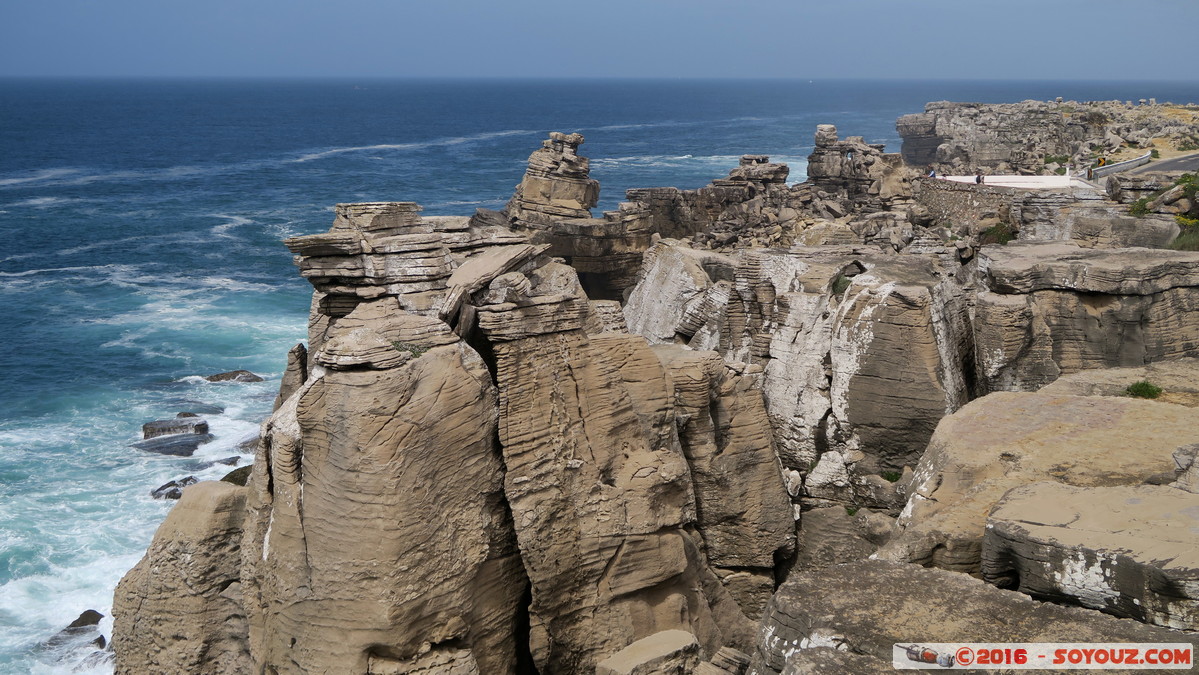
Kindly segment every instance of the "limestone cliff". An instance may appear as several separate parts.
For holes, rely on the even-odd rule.
[[[1198,483],[1189,403],[1194,377],[1163,363],[1199,353],[1199,254],[1139,249],[1048,241],[958,247],[919,204],[920,188],[896,155],[821,126],[805,184],[787,186],[787,167],[752,154],[706,189],[629,191],[630,203],[597,219],[589,215],[599,193],[576,134],[553,134],[531,158],[523,180],[504,211],[424,219],[413,202],[339,204],[330,231],[285,241],[313,292],[307,348],[292,349],[274,413],[264,424],[248,486],[202,483],[189,487],[113,600],[118,672],[417,673],[683,673],[870,672],[888,657],[876,646],[911,637],[894,635],[895,604],[941,603],[952,592],[969,598],[959,610],[919,612],[903,620],[947,639],[1055,639],[1054,621],[1070,619],[1096,639],[1170,641],[1166,632],[1078,610],[1036,609],[1025,595],[910,563],[976,573],[1018,590],[1168,626],[1194,628],[1194,566],[1162,563],[1142,540],[1122,559],[1128,538],[1078,542],[1076,532],[1028,517],[1056,489],[1078,514],[1111,495],[1146,503],[1119,523],[1178,522]],[[1080,384],[1069,374],[1150,363],[1144,374],[1168,384],[1170,403],[1098,398],[1126,377],[1123,371]],[[992,623],[952,630],[994,610],[1034,617],[1010,630]],[[1173,533],[1168,551],[1191,551],[1194,537]],[[1158,592],[1146,580],[1163,578],[1187,592]],[[1069,391],[1029,393],[1061,377]],[[968,216],[975,237],[989,216]],[[852,657],[819,646],[856,649]]]

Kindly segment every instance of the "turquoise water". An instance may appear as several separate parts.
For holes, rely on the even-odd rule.
[[[628,187],[671,185],[693,189],[727,173],[742,153],[762,153],[792,165],[792,180],[802,180],[816,123],[834,123],[842,133],[899,148],[893,120],[933,99],[1008,101],[1037,98],[1197,100],[1195,84],[1072,83],[672,82],[536,82],[10,81],[0,81],[0,315],[4,322],[0,385],[0,672],[69,672],[89,654],[38,650],[37,645],[91,607],[108,615],[115,582],[137,561],[171,504],[149,498],[150,489],[185,474],[215,479],[230,467],[195,470],[200,461],[230,457],[269,412],[289,347],[304,339],[310,287],[298,277],[281,238],[327,230],[335,202],[409,200],[423,203],[426,215],[471,214],[476,207],[500,208],[520,178],[527,158],[549,131],[580,131],[602,189],[601,208],[614,208]],[[144,423],[183,411],[204,412],[217,439],[189,458],[159,456],[130,448]],[[242,368],[264,375],[263,384],[207,383],[196,376]],[[108,673],[110,663],[85,670]]]

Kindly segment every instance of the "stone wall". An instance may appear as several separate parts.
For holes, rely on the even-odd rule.
[[[980,221],[986,218],[998,217],[1005,222],[1009,220],[1011,208],[1015,197],[1022,191],[1016,188],[972,184],[936,179],[917,179],[913,184],[913,196],[917,204],[924,207],[936,221],[954,224]]]

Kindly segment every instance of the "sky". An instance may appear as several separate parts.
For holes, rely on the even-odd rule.
[[[1199,0],[593,0],[181,0],[0,0],[0,77],[468,77],[554,77],[755,78],[1199,80],[1194,34],[1199,23]]]

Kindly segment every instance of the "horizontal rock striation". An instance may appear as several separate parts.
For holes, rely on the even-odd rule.
[[[861,657],[840,659],[847,669],[834,672],[866,673],[891,671],[893,645],[914,643],[1029,642],[1143,642],[1199,644],[1193,636],[1083,610],[1034,601],[1021,594],[999,589],[965,575],[888,561],[865,561],[797,574],[783,584],[773,598],[759,633],[748,675],[777,675],[784,672],[813,672],[800,667],[815,656],[807,656],[806,651],[832,647]]]
[[[1199,496],[1175,487],[1154,485],[1082,488],[1052,483],[1036,483],[1011,490],[990,511],[983,540],[981,573],[985,579],[1037,597],[1065,601],[1163,626],[1192,631],[1199,629]]]
[[[980,253],[978,269],[987,290],[978,293],[974,319],[979,380],[987,390],[1027,390],[1043,386],[1063,374],[1089,369],[1126,366],[1190,356],[1199,345],[1199,324],[1192,319],[1199,307],[1199,253],[1134,249],[1101,250],[1076,248],[1067,244],[987,246]]]
[[[1131,398],[1069,396],[1041,393],[997,393],[977,399],[941,421],[907,488],[909,499],[898,519],[894,536],[876,555],[884,558],[972,573],[979,573],[986,516],[1009,490],[1049,478],[1075,487],[1136,486],[1164,474],[1173,476],[1175,449],[1199,441],[1199,428],[1193,422],[1192,408]]]

